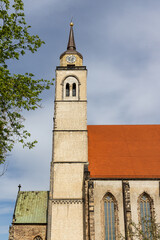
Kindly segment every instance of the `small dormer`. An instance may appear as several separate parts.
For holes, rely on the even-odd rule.
[[[77,50],[76,52],[76,47],[74,39],[73,24],[73,22],[71,22],[70,25],[70,31],[68,43],[67,47],[67,51],[65,51],[65,52],[61,54],[60,59],[60,66],[69,66],[67,67],[82,66],[83,64],[83,57]]]

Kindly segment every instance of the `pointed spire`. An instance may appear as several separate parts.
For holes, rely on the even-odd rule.
[[[60,59],[66,54],[77,54],[82,60],[83,58],[83,57],[80,53],[76,51],[76,47],[74,39],[73,25],[74,25],[71,19],[70,26],[70,30],[68,43],[67,48],[67,50],[60,55]]]
[[[76,50],[76,47],[74,39],[73,25],[74,25],[72,21],[71,20],[70,27],[70,31],[68,43],[67,50]]]

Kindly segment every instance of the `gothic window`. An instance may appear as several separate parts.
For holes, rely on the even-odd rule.
[[[73,83],[72,88],[72,96],[76,96],[76,83]]]
[[[69,97],[70,95],[70,86],[68,82],[66,85],[66,97]]]
[[[115,215],[116,204],[113,196],[109,193],[106,196],[105,194],[104,201],[104,216],[105,222],[104,220],[105,228],[105,240],[115,240],[116,238],[116,213]]]
[[[41,240],[43,239],[39,236],[37,236],[33,239],[36,240]]]
[[[148,194],[145,193],[141,195],[140,200],[140,214],[141,224],[142,230],[147,239],[152,239],[152,224],[151,222],[152,218],[151,207],[152,201]]]

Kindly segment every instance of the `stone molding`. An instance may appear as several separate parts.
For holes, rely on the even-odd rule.
[[[123,198],[124,206],[124,212],[125,226],[125,230],[126,240],[131,240],[133,239],[129,232],[130,232],[131,228],[130,224],[132,221],[131,208],[130,191],[130,186],[129,181],[122,181]]]
[[[94,182],[90,180],[88,183],[88,187],[89,199],[89,210],[88,208],[89,212],[89,239],[91,240],[95,240],[95,229],[94,214]]]
[[[72,77],[77,79],[78,83],[78,85],[82,85],[81,84],[78,77],[76,75],[72,74],[65,76],[63,80],[62,81],[61,86],[62,84],[64,87],[64,82],[67,78]]]
[[[87,70],[86,67],[87,66],[58,66],[57,65],[56,70]]]
[[[52,202],[54,204],[82,204],[83,203],[83,199],[53,199]]]
[[[83,239],[88,240],[89,240],[89,187],[88,189],[89,185],[88,183],[89,181],[89,173],[90,172],[86,171],[84,172],[85,176],[84,189],[84,204],[85,216],[84,220],[85,218],[85,227],[84,231],[85,233],[85,238]],[[87,170],[87,166],[86,169]]]
[[[131,208],[130,193],[130,186],[128,181],[123,181],[124,194],[125,202],[125,208],[127,212],[131,212]]]

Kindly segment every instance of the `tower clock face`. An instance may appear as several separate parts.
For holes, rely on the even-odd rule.
[[[73,55],[68,55],[66,58],[67,62],[72,63],[74,63],[76,61],[76,57]]]

